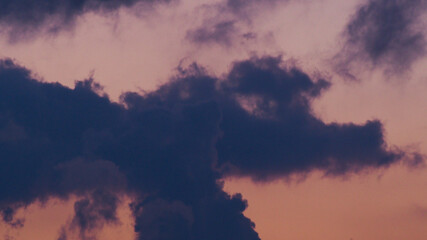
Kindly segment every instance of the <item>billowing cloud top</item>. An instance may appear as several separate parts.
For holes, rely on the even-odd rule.
[[[362,125],[352,124],[324,123],[312,113],[310,105],[331,83],[322,79],[314,80],[297,68],[286,66],[279,57],[253,58],[235,63],[223,79],[211,76],[196,64],[187,69],[181,69],[177,76],[154,91],[143,94],[131,92],[123,94],[121,104],[112,102],[102,92],[102,88],[91,79],[77,82],[73,90],[56,83],[43,83],[31,77],[31,72],[9,60],[1,60],[0,65],[0,206],[4,220],[12,225],[19,225],[19,219],[14,218],[15,210],[38,200],[42,201],[52,197],[66,198],[71,195],[86,196],[76,204],[72,225],[80,229],[80,236],[83,240],[96,228],[116,221],[116,206],[120,195],[126,194],[134,196],[132,207],[135,219],[135,229],[140,239],[259,239],[252,222],[242,214],[247,205],[240,195],[230,196],[222,190],[221,179],[225,176],[248,176],[257,181],[265,181],[318,169],[330,175],[341,175],[369,168],[386,167],[404,158],[404,152],[389,150],[385,144],[381,123],[377,121],[370,121]],[[60,239],[66,239],[66,231],[62,231]]]

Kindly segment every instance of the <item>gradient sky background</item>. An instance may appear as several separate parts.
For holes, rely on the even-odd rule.
[[[351,0],[347,1],[331,0],[248,1],[244,11],[228,12],[222,9],[226,1],[207,1],[182,0],[148,7],[123,8],[107,13],[88,12],[77,16],[74,23],[52,34],[44,31],[45,24],[31,27],[36,31],[15,36],[7,31],[0,31],[0,58],[12,58],[16,63],[31,70],[34,78],[47,82],[58,82],[73,89],[75,81],[93,76],[113,101],[119,101],[119,96],[126,91],[153,91],[177,74],[177,66],[188,67],[193,61],[203,66],[210,75],[221,77],[231,69],[233,62],[247,59],[252,56],[281,55],[288,64],[296,66],[313,78],[322,77],[333,84],[311,103],[313,114],[325,122],[365,124],[368,120],[378,119],[383,123],[384,137],[390,148],[397,147],[408,153],[416,152],[421,156],[427,154],[427,57],[424,53],[427,17],[425,1],[413,1],[420,13],[415,13],[409,1],[388,1],[403,9],[403,13],[418,17],[410,21],[404,16],[405,25],[386,14],[375,13],[378,18],[390,18],[386,23],[405,26],[394,35],[379,34],[384,37],[397,38],[388,45],[386,41],[377,43],[376,49],[389,48],[384,55],[364,54],[364,48],[349,41],[346,29],[360,7],[379,6],[380,10],[388,7],[385,0]],[[290,174],[268,182],[253,182],[249,177],[225,176],[225,192],[240,193],[249,202],[244,214],[256,224],[255,229],[262,240],[350,240],[399,240],[404,239],[427,240],[427,169],[421,164],[412,166],[403,160],[388,167],[373,168],[369,167],[357,173],[350,172],[340,176],[325,176],[322,170],[309,171],[304,175]],[[6,240],[57,240],[61,227],[68,225],[73,217],[73,203],[84,196],[72,196],[67,200],[52,198],[41,204],[38,200],[18,211],[17,216],[25,217],[25,226],[16,228],[2,222],[0,226],[0,236]],[[108,224],[95,232],[99,240],[135,239],[132,214],[128,207],[133,196],[123,196],[118,211],[120,223]],[[214,32],[211,27],[219,21],[234,22],[232,30]],[[207,38],[194,39],[191,35],[197,27],[212,32]],[[408,36],[415,32],[424,45],[418,42],[404,42],[405,38],[398,34]],[[5,18],[0,18],[2,29],[16,26]],[[79,239],[79,235],[71,230],[67,239]],[[344,68],[358,79],[352,79],[342,73]],[[407,44],[423,46],[414,52]]]

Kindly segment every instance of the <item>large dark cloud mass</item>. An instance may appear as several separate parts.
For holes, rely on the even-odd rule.
[[[331,175],[340,175],[371,168],[385,167],[405,157],[403,152],[389,150],[385,144],[381,123],[375,120],[362,125],[353,124],[325,123],[313,115],[310,105],[330,84],[325,79],[314,80],[298,69],[285,66],[280,57],[255,58],[235,63],[229,73],[222,78],[212,77],[196,65],[183,70],[172,80],[155,91],[142,94],[130,92],[123,94],[121,104],[112,102],[102,92],[102,88],[91,79],[77,82],[73,90],[56,83],[44,83],[31,78],[31,72],[9,60],[1,60],[0,68],[0,207],[4,221],[13,225],[18,221],[14,216],[15,211],[36,201],[44,201],[53,197],[65,199],[71,195],[83,197],[75,204],[75,214],[70,228],[78,229],[81,240],[90,237],[96,229],[117,220],[116,211],[120,196],[126,194],[135,199],[131,207],[135,220],[135,230],[139,239],[150,240],[199,240],[236,239],[255,240],[259,239],[252,222],[242,214],[248,204],[239,194],[231,196],[223,191],[221,180],[224,176],[248,176],[261,182],[317,169]],[[66,239],[66,233],[62,232],[59,239]]]
[[[169,2],[172,0],[45,0],[41,1],[35,0],[0,0],[0,32],[5,32],[11,34],[12,39],[15,40],[20,37],[46,30],[50,32],[54,33],[65,28],[71,27],[77,17],[89,12],[105,13],[109,13],[123,7],[132,7],[139,3],[146,4],[153,4],[159,2]]]
[[[345,31],[346,43],[346,48],[344,51],[345,65],[351,64],[355,60],[367,61],[374,66],[386,66],[387,69],[396,72],[402,72],[408,70],[415,61],[426,53],[426,46],[427,42],[425,36],[426,23],[421,18],[427,8],[427,2],[424,0],[370,0],[360,7],[347,26]]]

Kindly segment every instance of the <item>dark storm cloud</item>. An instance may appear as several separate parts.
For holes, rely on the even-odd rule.
[[[123,7],[132,7],[139,3],[148,4],[153,4],[159,2],[169,2],[172,0],[45,0],[41,1],[33,0],[0,0],[0,32],[6,32],[11,34],[11,37],[15,39],[29,34],[33,34],[45,29],[49,32],[54,33],[64,28],[68,28],[72,26],[76,18],[88,12],[109,13]]]
[[[154,91],[142,94],[130,92],[123,94],[120,104],[111,102],[92,79],[78,82],[73,90],[56,83],[45,83],[32,79],[30,71],[7,60],[0,61],[0,165],[0,208],[5,221],[13,224],[15,210],[37,201],[45,201],[51,197],[64,198],[74,194],[83,198],[75,204],[75,215],[71,226],[76,226],[82,239],[96,233],[96,229],[116,221],[117,198],[128,193],[135,198],[132,207],[138,239],[225,239],[259,240],[252,222],[242,214],[248,205],[240,195],[231,196],[223,191],[221,180],[226,175],[248,176],[256,180],[269,180],[318,169],[330,175],[341,175],[366,169],[385,167],[404,158],[404,152],[389,150],[385,144],[381,123],[377,121],[370,121],[363,125],[334,123],[326,124],[312,114],[311,103],[331,84],[323,79],[314,80],[298,69],[285,66],[280,57],[254,58],[234,64],[230,72],[223,78],[212,77],[196,64],[183,70],[174,78]],[[66,240],[65,229],[59,237]]]
[[[386,151],[381,122],[375,120],[369,121],[363,125],[332,123],[327,125],[313,115],[310,106],[311,101],[320,95],[320,93],[331,85],[326,81],[321,79],[315,82],[308,76],[297,69],[284,70],[280,66],[280,58],[266,58],[236,63],[223,84],[224,91],[231,97],[223,107],[223,118],[221,124],[223,136],[217,143],[218,151],[218,157],[220,164],[225,166],[230,164],[229,170],[234,174],[241,174],[261,179],[297,172],[309,171],[313,169],[321,169],[330,174],[342,174],[348,172],[356,172],[361,168],[386,166],[400,158],[400,153]],[[241,107],[247,104],[250,112]]]
[[[230,240],[234,236],[251,236],[245,239],[259,239],[251,222],[242,213],[246,205],[241,198],[231,197],[223,191],[219,182],[220,174],[212,169],[215,156],[214,142],[219,134],[218,123],[220,119],[219,107],[213,101],[163,106],[157,104],[156,99],[129,93],[126,97],[126,107],[112,103],[104,96],[99,96],[100,90],[91,80],[77,83],[73,90],[57,84],[42,83],[32,79],[29,71],[16,65],[10,60],[0,62],[0,104],[1,128],[20,129],[23,137],[14,139],[6,138],[0,144],[0,206],[3,216],[8,223],[17,222],[13,217],[16,210],[37,200],[43,201],[51,197],[65,198],[71,194],[85,197],[77,203],[73,226],[77,226],[84,233],[81,237],[109,219],[114,219],[116,205],[104,202],[109,198],[100,198],[102,204],[93,202],[92,192],[100,190],[119,196],[123,191],[139,197],[135,203],[136,229],[141,240],[150,233],[137,223],[149,221],[156,226],[161,223],[163,228],[179,230],[183,235],[186,230],[192,239],[218,239],[218,235]],[[223,208],[221,219],[211,220],[212,215],[222,213],[213,209]],[[177,221],[182,221],[187,230],[174,227]],[[238,227],[230,229],[226,221],[239,223]],[[107,206],[108,214],[100,214],[104,209],[97,209],[98,205]],[[185,214],[177,206],[192,210]],[[155,199],[166,204],[155,204],[149,199]],[[66,239],[67,233],[62,231],[61,238]],[[149,213],[152,207],[154,211],[160,214]],[[188,213],[194,222],[188,221]],[[121,176],[126,176],[125,183]],[[161,220],[166,214],[166,221]]]
[[[143,210],[136,210],[140,207],[138,205],[134,211],[136,214],[136,231],[140,233],[139,238],[142,239],[169,239],[184,240],[191,239],[191,228],[194,223],[192,209],[181,202],[172,202],[170,203],[164,200],[156,199],[144,204],[143,205]]]
[[[345,31],[346,43],[342,58],[344,58],[344,65],[351,65],[354,60],[367,60],[374,66],[384,66],[389,70],[395,72],[403,72],[409,69],[416,60],[425,55],[426,51],[425,24],[421,18],[427,8],[427,2],[423,0],[369,0],[367,3],[361,6],[348,24]]]

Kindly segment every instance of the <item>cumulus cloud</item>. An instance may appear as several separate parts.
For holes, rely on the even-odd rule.
[[[14,211],[38,200],[43,201],[52,197],[66,198],[72,195],[82,197],[75,205],[75,214],[72,224],[80,231],[80,238],[85,239],[103,225],[115,222],[118,200],[123,193],[133,196],[132,210],[135,218],[135,230],[139,239],[208,239],[236,239],[259,240],[252,221],[243,215],[248,203],[239,194],[231,196],[223,191],[221,179],[225,176],[247,176],[259,182],[317,170],[331,176],[357,172],[363,169],[386,167],[405,158],[406,154],[399,150],[390,150],[385,143],[381,122],[374,120],[361,124],[324,123],[312,113],[311,102],[331,85],[327,80],[313,79],[297,68],[287,66],[280,57],[254,57],[247,60],[234,63],[229,73],[220,78],[211,75],[195,64],[186,69],[180,69],[176,77],[154,91],[145,93],[128,92],[123,94],[120,103],[111,102],[108,97],[92,79],[76,82],[74,90],[55,83],[44,83],[32,78],[29,70],[7,59],[0,62],[0,129],[5,129],[0,144],[0,207],[4,220],[10,223],[14,222]],[[65,231],[60,234],[60,239],[68,238]],[[10,138],[11,131],[20,137]]]

